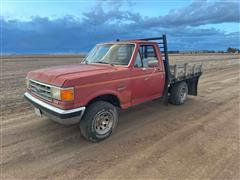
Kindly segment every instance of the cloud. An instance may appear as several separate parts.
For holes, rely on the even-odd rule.
[[[122,6],[126,4],[129,6],[132,6],[134,3],[130,0],[97,0],[97,4],[98,6],[101,5],[101,6],[105,4],[107,4],[114,7],[115,10],[117,8],[118,9]]]
[[[122,10],[120,7],[128,1],[111,1],[103,0],[97,2],[96,7],[89,11],[84,13],[82,19],[72,16],[67,16],[56,19],[50,19],[46,17],[33,17],[30,21],[10,20],[1,19],[3,27],[3,51],[6,53],[54,53],[83,52],[87,51],[95,44],[99,42],[114,40],[118,38],[123,39],[129,39],[158,36],[163,33],[167,34],[169,38],[169,46],[170,50],[187,50],[208,49],[223,50],[230,46],[235,47],[239,47],[239,32],[231,33],[227,33],[214,28],[200,28],[197,26],[201,25],[230,22],[234,22],[239,23],[238,11],[238,5],[234,2],[222,2],[208,3],[205,1],[195,1],[188,6],[180,9],[171,10],[167,15],[156,17],[142,17],[139,13],[131,12],[131,10]],[[114,3],[112,8],[108,10],[103,9],[105,3]]]
[[[134,13],[129,10],[121,11],[120,8],[124,3],[129,2],[131,3],[131,1],[122,0],[118,1],[100,0],[97,2],[99,2],[93,10],[84,14],[88,17],[98,17],[99,22],[105,22],[110,19],[115,17],[121,20],[126,20],[126,18],[136,24],[140,22],[142,26],[154,27],[155,26],[167,27],[186,26],[193,26],[191,27],[202,25],[210,24],[229,23],[239,23],[240,19],[240,4],[236,1],[218,1],[211,3],[206,0],[198,1],[200,0],[195,0],[189,5],[183,8],[170,10],[168,14],[164,16],[152,17],[141,17],[138,13]],[[103,11],[104,3],[114,5],[111,11],[105,12]]]
[[[220,1],[213,3],[209,3],[206,1],[194,1],[188,6],[180,9],[172,10],[170,11],[168,15],[159,18],[159,22],[160,20],[164,25],[169,26],[196,26],[208,24],[216,24],[225,22],[234,22],[238,23],[239,21],[239,3],[237,2]]]
[[[142,26],[154,27],[159,26],[168,28],[175,27],[182,27],[189,26],[194,27],[202,25],[210,24],[229,23],[239,23],[240,19],[239,18],[240,11],[239,13],[239,4],[238,2],[230,1],[218,1],[214,3],[209,3],[206,1],[202,1],[196,0],[198,1],[194,1],[189,5],[183,8],[170,10],[168,14],[164,16],[152,17],[148,17],[137,19],[139,20],[134,23],[138,23]]]

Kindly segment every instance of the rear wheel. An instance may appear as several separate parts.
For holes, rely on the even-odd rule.
[[[184,81],[173,85],[174,86],[171,88],[169,101],[171,101],[169,102],[175,105],[180,105],[184,103],[186,101],[188,93],[188,87],[186,82]]]
[[[80,128],[82,136],[88,140],[95,142],[97,142],[105,139],[109,137],[115,129],[117,125],[118,121],[118,114],[117,110],[115,106],[107,102],[103,101],[98,101],[94,103],[90,105],[89,105],[84,115],[82,120],[80,122]]]

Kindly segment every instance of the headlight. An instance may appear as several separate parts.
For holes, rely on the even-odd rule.
[[[74,89],[72,88],[65,88],[51,87],[51,92],[52,98],[63,101],[73,101],[74,99]]]

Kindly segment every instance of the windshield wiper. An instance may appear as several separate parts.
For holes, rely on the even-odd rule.
[[[81,62],[82,63],[88,64],[88,59],[87,61],[85,57]]]
[[[96,61],[95,63],[108,64],[113,65],[111,66],[115,66],[112,64],[107,62],[101,61]]]

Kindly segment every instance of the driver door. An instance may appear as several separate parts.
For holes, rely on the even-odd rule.
[[[138,54],[135,61],[133,71],[133,75],[134,77],[132,81],[132,104],[138,104],[145,101],[156,98],[161,96],[163,92],[164,80],[164,74],[163,69],[160,65],[157,56],[155,47],[152,45],[140,45],[139,49],[138,50]]]

